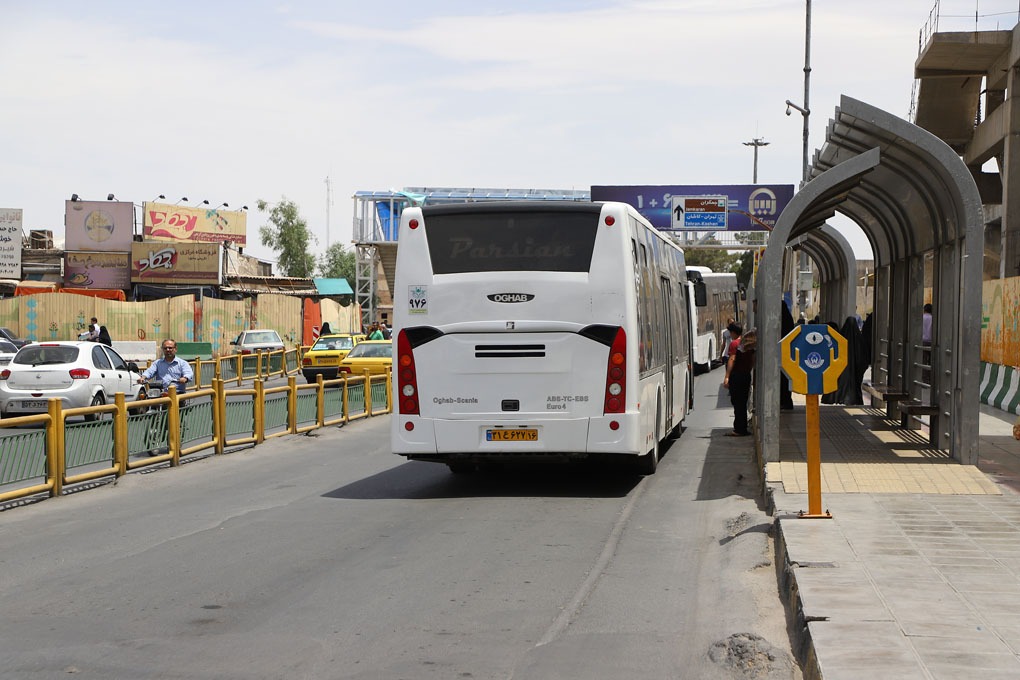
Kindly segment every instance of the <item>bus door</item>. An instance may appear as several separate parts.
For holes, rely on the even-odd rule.
[[[663,328],[666,347],[665,387],[665,399],[664,410],[666,417],[664,432],[672,431],[676,414],[674,412],[674,370],[676,363],[676,356],[675,347],[677,340],[674,333],[675,327],[673,304],[673,294],[670,279],[661,276],[661,282],[663,313]],[[660,437],[664,433],[656,432],[656,437]]]

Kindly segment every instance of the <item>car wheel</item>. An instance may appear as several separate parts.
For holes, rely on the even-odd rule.
[[[105,405],[106,403],[105,399],[102,393],[98,393],[93,398],[90,404],[92,407]],[[85,416],[85,421],[95,421],[108,415],[106,414],[89,414]]]

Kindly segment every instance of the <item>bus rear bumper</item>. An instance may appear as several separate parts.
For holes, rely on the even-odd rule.
[[[643,453],[639,428],[639,414],[627,414],[569,419],[552,419],[530,418],[525,414],[513,420],[493,419],[449,420],[393,415],[392,446],[393,453],[413,458],[440,459],[445,456],[498,457],[508,456],[545,458],[550,456],[573,458],[595,453],[637,455]],[[509,436],[520,437],[515,440],[502,440]],[[614,421],[617,425],[616,430],[610,426]]]

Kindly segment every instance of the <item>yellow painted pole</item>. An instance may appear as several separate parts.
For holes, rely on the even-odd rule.
[[[294,435],[297,431],[297,398],[298,394],[296,380],[296,376],[288,376],[288,398],[287,402],[288,408],[288,431]]]
[[[808,490],[808,517],[823,517],[828,515],[822,513],[820,458],[820,435],[819,394],[814,394],[805,394],[806,404],[807,456]]]
[[[115,402],[117,409],[114,415],[114,457],[117,478],[123,475],[127,472],[128,455],[128,445],[127,438],[128,432],[126,402],[126,395],[122,392],[115,393]]]
[[[52,483],[50,497],[61,495],[65,472],[64,467],[64,430],[65,426],[62,414],[62,401],[57,398],[50,398],[48,402],[48,410],[50,417],[49,430],[47,434],[47,475]]]
[[[170,401],[168,408],[167,425],[168,423],[168,445],[171,456],[171,466],[175,467],[180,465],[181,438],[180,417],[180,404],[175,385],[171,384],[169,387],[168,394]]]
[[[212,397],[213,431],[214,432],[215,444],[214,450],[215,454],[220,454],[224,453],[225,426],[225,399],[223,383],[219,376],[212,379],[212,388],[214,393]]]

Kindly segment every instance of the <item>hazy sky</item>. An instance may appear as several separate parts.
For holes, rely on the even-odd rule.
[[[351,242],[352,192],[418,186],[586,189],[595,184],[744,184],[753,180],[752,149],[741,143],[760,137],[770,143],[759,150],[758,183],[798,183],[801,176],[803,117],[785,115],[785,99],[804,103],[805,2],[801,0],[520,0],[503,4],[484,0],[264,2],[0,0],[0,130],[0,208],[22,208],[25,229],[51,229],[62,239],[64,202],[73,192],[85,199],[105,199],[108,193],[140,205],[159,196],[250,206],[247,253],[273,261],[274,253],[258,243],[258,227],[267,222],[255,209],[256,200],[293,199],[323,249],[327,243],[327,176],[332,186],[328,241]],[[810,143],[813,154],[843,93],[905,118],[909,109],[919,31],[929,19],[935,0],[813,0],[811,36]],[[939,30],[974,30],[976,9],[981,30],[1012,28],[1017,22],[1017,0],[941,0]]]

